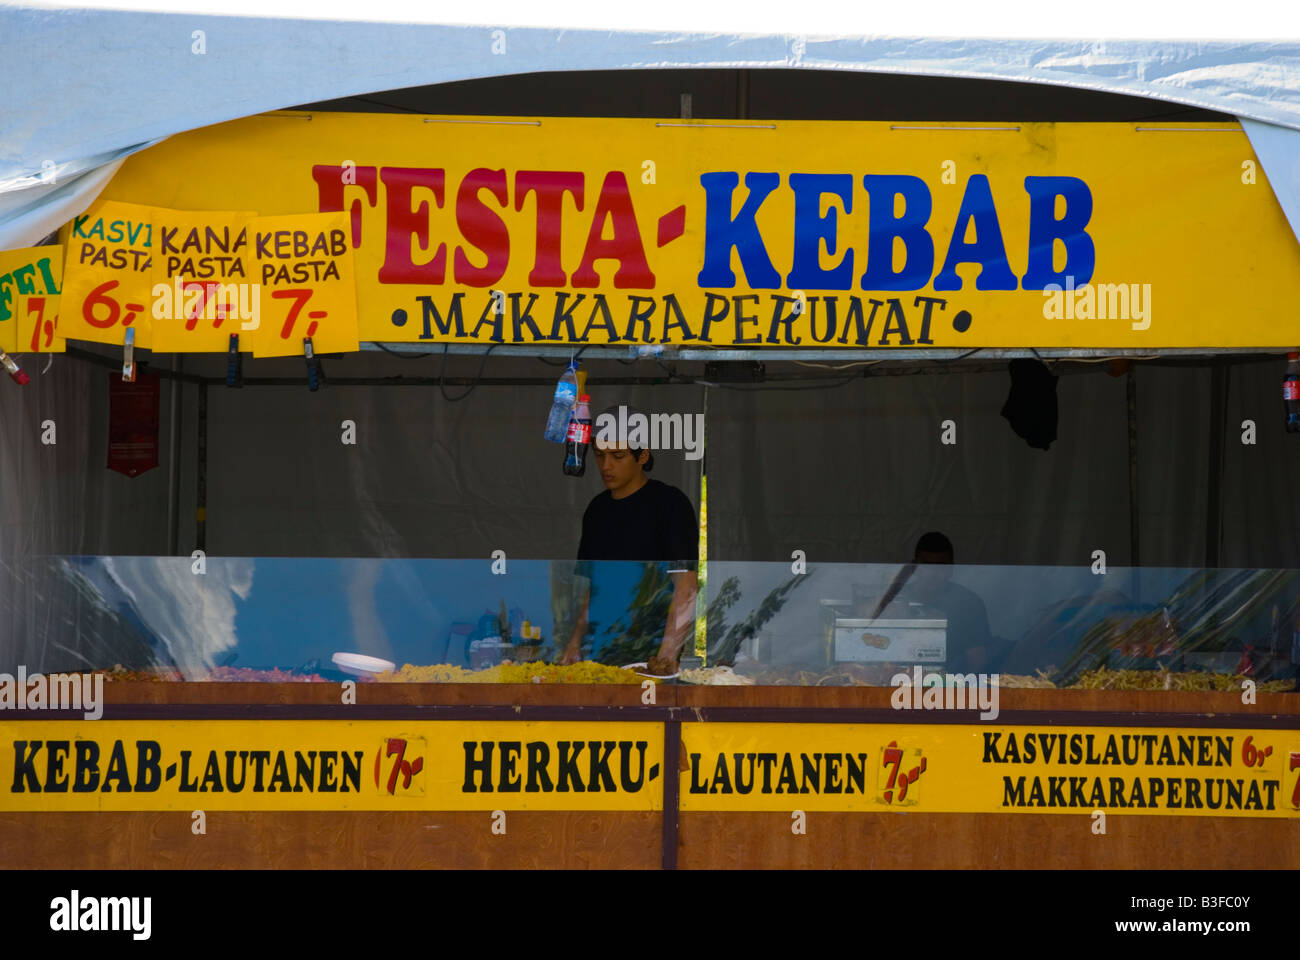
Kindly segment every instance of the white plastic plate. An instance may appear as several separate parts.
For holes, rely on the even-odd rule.
[[[645,672],[648,666],[648,662],[639,662],[630,664],[624,666],[624,669],[629,669],[644,677],[663,680],[676,678],[680,676],[680,670],[670,675],[658,675]]]
[[[354,653],[339,652],[334,654],[331,659],[342,671],[356,675],[369,674],[375,674],[396,669],[396,665],[392,662],[380,658]]]

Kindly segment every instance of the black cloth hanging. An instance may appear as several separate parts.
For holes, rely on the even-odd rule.
[[[1057,439],[1058,408],[1056,391],[1057,377],[1038,359],[1015,359],[1010,362],[1011,389],[1001,412],[1017,435],[1024,439],[1031,447],[1048,450],[1051,443]]]

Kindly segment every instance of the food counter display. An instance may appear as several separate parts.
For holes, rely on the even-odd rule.
[[[663,564],[516,559],[504,577],[479,560],[207,558],[205,574],[194,576],[188,559],[163,557],[34,558],[13,564],[9,574],[65,612],[40,622],[5,654],[32,673],[90,669],[115,680],[401,683],[636,683],[647,677],[680,685],[897,686],[899,675],[971,675],[1003,688],[1206,691],[1284,692],[1295,688],[1300,657],[1300,571],[1115,568],[1100,576],[1086,567],[810,563],[796,573],[784,563],[713,561],[696,599],[693,624],[675,671],[652,673],[645,665],[662,640],[673,587]],[[582,604],[589,612],[579,663],[563,665],[560,657]],[[363,598],[348,594],[354,580],[375,585]]]
[[[954,567],[944,577],[983,599],[990,630],[923,600],[881,600],[908,570],[895,565],[810,565],[803,575],[782,564],[711,564],[694,636],[675,676],[648,676],[643,663],[598,663],[604,649],[637,649],[628,625],[653,621],[643,581],[662,576],[654,564],[613,571],[633,586],[621,595],[599,571],[575,589],[591,602],[591,634],[579,664],[549,663],[572,609],[571,562],[517,561],[507,587],[479,561],[331,561],[208,559],[207,580],[168,579],[187,560],[119,557],[30,560],[26,575],[69,606],[61,645],[46,643],[0,673],[50,676],[40,704],[0,674],[0,695],[16,698],[0,722],[0,840],[16,864],[131,866],[789,867],[793,866],[1062,867],[1286,867],[1300,861],[1300,698],[1294,697],[1296,574],[1289,571],[1114,571],[1105,591],[1067,569]],[[370,563],[428,586],[443,629],[416,629],[415,606],[383,609],[382,634],[348,635],[335,581]],[[924,631],[943,648],[921,663],[887,659],[906,631]],[[297,569],[303,590],[259,596],[258,582],[281,584]],[[1037,599],[1018,607],[998,602],[998,583]],[[176,617],[178,609],[219,611],[205,621]],[[537,660],[511,661],[515,647],[536,648]],[[181,588],[205,601],[181,603]]]

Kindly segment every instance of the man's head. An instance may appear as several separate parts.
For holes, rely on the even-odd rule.
[[[596,464],[606,487],[614,498],[618,499],[636,491],[647,481],[644,475],[645,466],[651,454],[647,450],[631,451],[625,445],[609,444],[603,445],[598,441],[594,444]]]
[[[922,588],[937,586],[952,577],[950,567],[954,562],[954,554],[952,544],[944,534],[934,531],[925,533],[918,541],[915,548],[913,561],[917,566],[913,575],[916,585]]]
[[[594,431],[592,445],[596,463],[606,487],[615,499],[634,493],[646,482],[645,473],[653,469],[653,454],[647,449],[633,448],[616,436],[609,436],[616,431]],[[613,418],[614,424],[618,422],[620,407],[616,405],[603,410],[597,419],[602,424],[611,422],[602,418]],[[640,410],[623,404],[624,423]]]
[[[932,531],[924,534],[917,542],[914,553],[914,562],[932,564],[954,564],[953,546],[948,538],[940,532]]]

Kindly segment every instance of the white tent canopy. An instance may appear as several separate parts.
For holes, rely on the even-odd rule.
[[[115,171],[118,160],[169,135],[275,109],[374,92],[495,76],[580,70],[715,68],[837,70],[1040,83],[1149,98],[1231,114],[1241,119],[1291,225],[1300,236],[1300,42],[938,39],[868,36],[830,38],[678,32],[619,32],[546,28],[317,21],[200,15],[7,7],[0,10],[0,200],[0,249],[32,245],[89,204]]]

